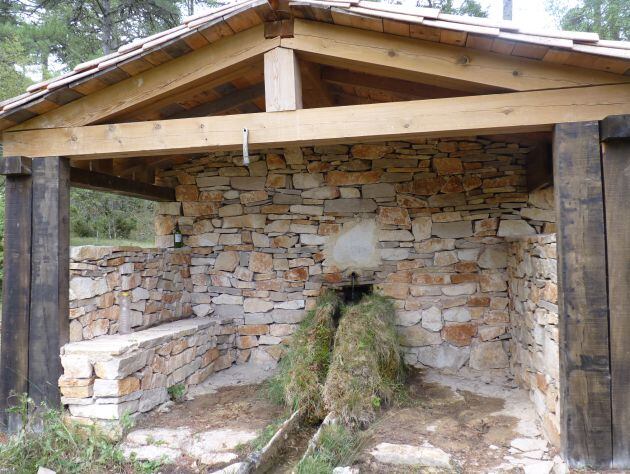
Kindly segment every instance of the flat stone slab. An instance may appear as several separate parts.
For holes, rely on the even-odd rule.
[[[511,447],[516,449],[522,452],[541,451],[548,451],[548,444],[547,440],[536,438],[517,438],[511,441]]]
[[[119,334],[103,336],[88,340],[66,344],[63,348],[64,355],[76,354],[86,355],[98,360],[108,356],[117,356],[139,347],[148,348],[166,342],[171,339],[183,337],[192,334],[199,330],[205,329],[218,323],[210,318],[203,318],[197,317],[163,324],[155,327],[123,335]]]
[[[430,467],[450,469],[450,455],[442,450],[428,444],[421,446],[404,445],[400,444],[380,443],[369,453],[379,462],[385,464],[401,466]]]
[[[173,429],[165,428],[143,429],[136,430],[129,433],[126,438],[126,443],[133,445],[149,445],[153,444],[162,445],[166,445],[171,448],[181,448],[183,443],[189,441],[192,434],[190,429],[183,427],[181,428]]]
[[[128,458],[135,457],[136,460],[141,461],[154,461],[163,460],[167,462],[174,462],[183,454],[179,449],[175,449],[165,446],[150,445],[136,446],[123,445],[122,450],[125,457]]]

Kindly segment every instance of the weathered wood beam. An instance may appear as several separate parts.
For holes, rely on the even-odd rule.
[[[3,136],[4,149],[7,154],[35,157],[53,153],[78,159],[89,159],[132,156],[151,156],[242,149],[242,128],[249,128],[249,143],[251,150],[280,146],[294,146],[341,142],[350,143],[419,137],[472,136],[482,134],[539,131],[550,131],[553,124],[581,120],[599,120],[609,115],[630,113],[630,84],[581,88],[426,100],[300,110],[284,112],[248,114],[56,129],[15,132],[5,132]]]
[[[322,68],[322,79],[333,84],[349,85],[390,92],[410,97],[421,98],[434,98],[455,97],[464,95],[463,92],[450,89],[393,78],[387,78],[365,73],[328,67]]]
[[[302,108],[302,87],[300,70],[296,56],[293,50],[285,48],[275,48],[265,53],[264,58],[265,98],[267,112],[288,111],[296,110]]]
[[[264,83],[260,83],[244,88],[213,101],[205,103],[187,110],[181,112],[169,117],[169,119],[175,118],[194,117],[198,117],[216,115],[250,102],[255,99],[265,95],[265,87]]]
[[[599,122],[561,123],[554,128],[554,183],[557,219],[559,330],[561,433],[563,456],[572,467],[609,468],[612,460],[612,431],[607,276],[606,251],[606,236],[600,151]]]
[[[293,49],[310,60],[323,64],[375,74],[420,82],[451,88],[484,93],[496,88],[520,91],[549,89],[630,82],[630,78],[608,73],[517,57],[508,56],[482,50],[466,49],[460,47],[319,22],[295,19],[294,37],[281,39],[281,46]]]
[[[18,125],[11,130],[28,130],[33,129],[78,126],[99,122],[171,94],[175,94],[198,85],[209,77],[224,70],[263,54],[279,45],[280,38],[264,39],[264,26],[260,25],[216,42],[122,81]]]
[[[303,99],[306,104],[314,104],[318,107],[328,107],[336,105],[333,97],[328,89],[327,85],[322,79],[322,69],[320,65],[306,61],[301,61],[300,64],[303,80]]]
[[[630,354],[628,343],[630,336],[630,320],[629,316],[630,302],[630,208],[627,203],[630,189],[629,159],[630,155],[630,115],[608,117],[599,124],[602,135],[607,141],[602,144],[602,158],[606,221],[606,230],[608,273],[608,297],[609,304],[611,384],[613,460],[612,467],[618,469],[630,469]]]
[[[21,157],[6,157],[1,161],[8,166],[3,166],[3,174],[7,175],[5,186],[4,259],[3,297],[0,366],[0,419],[9,432],[17,432],[20,427],[20,416],[7,413],[6,409],[19,403],[16,395],[28,393],[30,297],[31,279],[31,221],[32,181],[30,173],[22,173],[22,166],[31,160]]]
[[[20,156],[5,156],[0,158],[0,175],[11,176],[27,176],[31,174],[31,159],[26,157]]]
[[[173,188],[164,187],[138,181],[131,180],[107,174],[72,167],[70,170],[70,181],[72,186],[85,189],[89,189],[156,201],[175,201],[175,193]]]
[[[62,373],[59,348],[68,342],[69,322],[69,159],[60,157],[33,158],[32,167],[32,249],[30,293],[29,354],[29,396],[37,403],[44,402],[50,407],[58,407],[60,403],[58,380]]]

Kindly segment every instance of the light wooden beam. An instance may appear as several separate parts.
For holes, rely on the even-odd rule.
[[[237,35],[226,37],[215,43],[209,45],[136,75],[111,86],[69,103],[46,114],[34,118],[12,128],[11,130],[28,130],[33,129],[78,126],[95,123],[157,100],[171,94],[176,94],[188,88],[193,88],[211,76],[231,67],[250,60],[278,46],[281,38],[265,39],[263,25],[242,32]]]
[[[513,57],[491,52],[460,47],[319,22],[295,19],[294,37],[281,39],[281,46],[293,49],[306,59],[323,64],[379,75],[426,83],[444,87],[479,93],[489,92],[496,88],[519,91],[537,90],[630,82],[630,78],[614,74],[518,57]]]
[[[168,118],[200,117],[205,116],[216,115],[250,102],[255,99],[265,95],[265,84],[259,83],[239,90],[215,100],[197,106],[187,110],[184,110]]]
[[[284,48],[275,48],[265,53],[264,60],[265,93],[266,109],[267,112],[287,111],[302,109],[302,88],[300,71],[297,59],[293,50]]]
[[[3,133],[5,154],[33,157],[55,154],[80,159],[88,159],[133,156],[153,156],[183,153],[200,153],[222,150],[238,150],[242,148],[242,129],[248,128],[250,149],[330,143],[350,143],[424,137],[437,137],[535,131],[550,131],[554,124],[572,121],[600,120],[609,115],[630,113],[630,85],[618,85],[450,98],[299,110],[286,112],[262,113],[132,123]]]

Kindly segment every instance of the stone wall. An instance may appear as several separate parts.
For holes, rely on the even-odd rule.
[[[201,317],[213,312],[217,318],[233,318],[237,361],[275,362],[281,355],[280,343],[291,334],[323,288],[349,285],[355,272],[359,284],[368,283],[395,299],[408,363],[455,370],[465,365],[481,370],[508,368],[509,327],[506,237],[552,230],[553,213],[545,196],[527,195],[525,161],[528,148],[516,144],[477,139],[452,139],[374,144],[322,146],[262,152],[250,157],[252,163],[245,167],[239,154],[221,153],[198,158],[161,173],[157,180],[176,187],[177,202],[161,204],[156,221],[157,245],[165,249],[173,245],[174,223],[178,222],[190,255],[191,303],[193,312]]]
[[[233,358],[221,346],[219,338],[223,331],[222,322],[209,318],[192,318],[163,324],[159,326],[124,335],[105,335],[92,340],[66,344],[60,352],[64,373],[59,381],[63,404],[68,406],[71,416],[79,419],[118,420],[124,415],[133,415],[146,412],[169,400],[168,388],[180,384],[187,387],[201,383],[212,373],[230,366]]]
[[[556,239],[554,234],[517,239],[509,243],[508,269],[510,301],[509,306],[512,336],[511,349],[511,368],[515,378],[520,385],[527,389],[534,404],[544,432],[549,440],[558,448],[560,443],[559,404],[558,394],[559,384],[558,306]]]
[[[118,332],[119,304],[120,293],[124,291],[129,292],[131,297],[131,316],[133,329],[138,330],[164,322],[191,316],[190,293],[192,289],[189,267],[191,259],[189,250],[183,249],[146,249],[134,247],[104,247],[85,246],[71,248],[70,277],[70,341],[75,342]]]

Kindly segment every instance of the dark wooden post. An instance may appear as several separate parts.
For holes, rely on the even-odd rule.
[[[620,469],[630,469],[630,232],[630,206],[628,200],[630,193],[630,115],[608,117],[600,123],[602,147],[608,262],[608,282],[610,317],[610,350],[611,364],[613,467]]]
[[[60,157],[46,157],[32,159],[33,200],[32,221],[31,307],[29,347],[29,395],[37,402],[45,402],[52,407],[57,407],[60,403],[58,380],[62,372],[59,354],[61,346],[67,342],[69,325],[69,159]]]
[[[590,466],[597,468],[610,467],[612,460],[612,435],[608,308],[606,252],[606,240],[599,132],[599,122],[557,124],[554,134],[554,175],[558,229],[557,237],[558,247],[560,359],[560,393],[562,449],[565,458],[572,467]]]
[[[5,157],[0,160],[0,173],[6,176],[5,193],[4,267],[0,370],[0,406],[2,422],[10,433],[18,430],[19,417],[8,416],[6,409],[12,406],[17,399],[12,395],[28,393],[28,353],[30,302],[31,248],[31,192],[30,159],[22,157]]]

